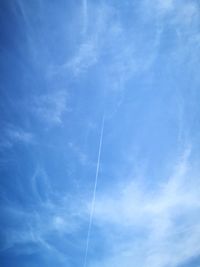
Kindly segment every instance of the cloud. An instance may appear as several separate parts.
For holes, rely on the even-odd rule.
[[[35,199],[35,201],[37,200],[41,205],[46,202],[50,201],[50,198],[53,193],[47,174],[44,169],[39,166],[37,166],[31,178],[31,183],[32,193]]]
[[[97,41],[96,41],[92,39],[91,40],[87,40],[87,41],[81,44],[75,57],[70,60],[65,67],[67,66],[68,69],[73,71],[74,75],[76,76],[82,72],[84,72],[90,67],[97,63],[98,59],[98,52]]]
[[[29,203],[28,207],[20,206],[8,199],[1,208],[2,217],[7,220],[7,224],[2,227],[3,222],[1,222],[1,235],[2,241],[0,245],[0,250],[4,251],[8,249],[14,249],[15,253],[20,254],[26,254],[33,253],[39,250],[44,249],[49,251],[59,259],[66,259],[67,254],[59,250],[54,243],[54,240],[62,239],[62,243],[66,243],[68,239],[68,235],[79,232],[88,215],[87,204],[80,196],[73,195],[68,192],[64,195],[60,195],[60,193],[53,190],[48,176],[43,168],[37,167],[30,181],[31,191],[27,194],[27,190],[23,190],[23,197],[24,201]]]
[[[51,125],[58,125],[62,124],[62,118],[64,113],[68,110],[67,105],[67,94],[63,91],[58,91],[58,92],[41,95],[35,97],[33,104],[33,111],[39,118],[40,119]]]
[[[11,127],[7,129],[7,133],[9,137],[9,139],[13,141],[14,142],[33,143],[34,139],[34,135],[32,133],[22,130],[24,129],[19,129]]]
[[[85,75],[87,83],[91,78],[96,77],[102,82],[93,89],[108,91],[106,98],[115,102],[110,109],[116,110],[122,104],[124,94],[128,105],[126,109],[122,109],[128,113],[132,111],[128,106],[137,105],[143,96],[149,104],[148,94],[144,96],[145,89],[141,95],[125,93],[127,82],[133,79],[133,85],[140,87],[140,79],[144,77],[149,89],[163,81],[165,73],[161,71],[161,75],[155,73],[166,64],[170,64],[170,70],[177,62],[177,58],[186,58],[197,54],[199,39],[197,32],[199,17],[198,7],[195,1],[185,1],[167,0],[146,0],[136,5],[135,18],[126,18],[127,11],[123,14],[124,6],[122,11],[107,3],[82,0],[81,13],[82,24],[79,29],[74,29],[76,38],[78,30],[80,39],[75,41],[75,48],[69,48],[71,58],[60,65],[52,68],[52,74],[66,73],[65,79],[60,79],[59,83],[72,78],[78,79]],[[157,267],[176,266],[199,253],[200,226],[199,209],[199,177],[191,160],[191,148],[185,150],[175,164],[170,177],[166,180],[161,179],[150,187],[135,178],[131,181],[127,181],[127,177],[121,177],[121,185],[108,188],[108,192],[100,192],[97,197],[94,219],[94,232],[99,230],[101,236],[105,241],[105,255],[97,261],[91,260],[91,267],[121,266],[132,267],[132,265]],[[89,206],[86,199],[82,199],[80,195],[73,195],[68,192],[64,196],[52,188],[49,177],[43,168],[37,167],[30,180],[31,192],[29,196],[24,188],[24,203],[27,203],[28,209],[22,207],[10,202],[6,204],[3,210],[5,219],[15,224],[3,228],[5,232],[5,245],[1,250],[26,245],[25,255],[36,250],[28,244],[33,243],[50,251],[60,254],[50,236],[53,236],[62,243],[74,234],[80,233],[78,240],[82,239],[83,225],[89,217]],[[34,116],[47,126],[58,126],[63,125],[66,113],[69,109],[68,100],[68,94],[63,90],[39,94],[31,99],[31,111]],[[15,143],[32,144],[35,139],[34,135],[30,132],[20,128],[10,127],[7,131],[7,138],[0,146],[9,147]],[[94,147],[88,146],[89,151],[84,151],[76,144],[76,132],[72,141],[68,143],[69,153],[67,165],[73,160],[79,160],[84,167],[89,167],[88,156]],[[32,34],[34,28],[30,20],[25,6],[19,1],[26,26],[29,30],[28,38],[33,58],[40,53]],[[181,143],[184,129],[184,110],[180,102],[180,128],[179,139]],[[160,79],[158,83],[146,80],[145,75],[137,75],[146,73]],[[171,31],[177,35],[170,40],[169,48],[167,41],[165,46],[166,37],[170,36]],[[111,124],[113,130],[120,125],[120,115],[115,124]],[[44,151],[41,155],[41,160],[48,164],[48,160]],[[60,166],[58,173],[65,172],[67,166]],[[169,96],[164,87],[162,97]],[[130,84],[131,90],[141,90]],[[146,114],[145,105],[142,105],[142,113]],[[151,69],[154,63],[160,68]],[[83,188],[90,188],[86,182]],[[139,15],[140,7],[145,7]],[[48,18],[43,19],[48,26]],[[166,87],[172,85],[166,81]],[[138,113],[138,121],[142,115]],[[59,81],[55,78],[53,84]],[[145,183],[150,178],[145,177]],[[79,103],[76,98],[75,94],[75,103]],[[94,100],[92,96],[88,101]],[[113,112],[108,112],[110,117]],[[174,56],[168,57],[168,53]],[[114,171],[118,172],[118,166]],[[90,173],[88,168],[85,172]],[[156,23],[151,24],[152,20]],[[165,62],[164,57],[168,58]]]
[[[72,72],[76,76],[86,72],[93,66],[98,63],[102,50],[102,46],[104,35],[107,29],[107,25],[110,18],[110,11],[108,6],[102,4],[96,5],[89,3],[84,0],[83,3],[83,28],[84,36],[77,48],[74,55],[69,61],[64,64],[61,68]],[[91,6],[92,8],[92,14],[89,14],[88,11]],[[88,23],[92,21],[94,23]]]
[[[94,224],[101,228],[104,233],[104,237],[108,243],[108,248],[110,252],[100,263],[92,262],[90,266],[101,266],[105,267],[110,266],[132,266],[133,262],[138,266],[150,266],[154,267],[175,266],[188,259],[197,255],[200,248],[198,241],[200,237],[200,217],[198,214],[200,209],[199,198],[199,184],[197,174],[192,168],[190,159],[190,149],[186,149],[175,165],[172,174],[169,179],[150,189],[135,180],[121,187],[116,188],[116,193],[113,189],[111,194],[107,195],[103,193],[97,196],[94,218]]]
[[[167,19],[166,23],[174,23],[178,24],[183,26],[190,25],[197,19],[199,18],[199,10],[198,5],[196,1],[189,1],[185,0],[181,1],[175,0],[155,0],[151,1],[147,0],[142,2],[143,7],[144,7],[148,8],[148,12],[145,13],[149,14],[147,18],[153,17],[161,21],[159,22],[163,24],[163,19]],[[156,14],[156,17],[153,15]]]
[[[68,145],[71,150],[77,157],[77,158],[83,166],[85,166],[89,164],[90,164],[90,162],[88,158],[88,156],[85,152],[81,150],[81,148],[74,143],[73,142],[69,142]]]
[[[172,10],[173,10],[176,0],[153,0],[155,1],[151,1],[155,6],[159,12],[164,13],[168,12]]]
[[[14,144],[22,144],[26,145],[31,144],[35,144],[36,141],[33,133],[24,129],[14,125],[9,124],[5,126],[2,132],[4,133],[1,135],[0,146],[1,149],[7,149],[12,148]]]
[[[181,25],[185,27],[191,27],[198,23],[199,19],[199,15],[200,15],[198,6],[195,2],[191,1],[192,2],[186,2],[182,5],[177,5],[175,10],[176,14],[174,14],[174,23],[177,25]]]
[[[162,29],[159,25],[150,39],[146,40],[147,38],[140,29],[129,29],[125,24],[124,26],[123,17],[119,17],[119,10],[114,5],[106,3],[96,3],[82,0],[82,21],[84,30],[85,34],[80,38],[80,42],[75,47],[74,52],[71,58],[67,59],[65,63],[51,68],[51,74],[55,75],[72,74],[76,79],[81,77],[82,75],[86,76],[90,72],[94,71],[95,75],[100,75],[102,88],[107,91],[121,91],[125,90],[126,82],[132,78],[136,74],[145,72],[151,68],[157,57]],[[99,72],[96,72],[94,67],[98,67]]]
[[[55,66],[52,73],[57,74],[61,73],[66,72],[72,73],[76,77],[80,75],[85,74],[94,66],[101,63],[102,56],[111,44],[110,42],[116,43],[115,41],[113,42],[112,38],[119,33],[119,25],[117,21],[115,21],[115,15],[116,11],[112,5],[108,5],[104,3],[94,3],[90,1],[83,0],[82,5],[82,12],[83,18],[80,24],[83,24],[83,28],[82,32],[84,33],[76,47],[75,48],[73,56],[63,64],[59,66]],[[93,12],[89,12],[90,9]]]

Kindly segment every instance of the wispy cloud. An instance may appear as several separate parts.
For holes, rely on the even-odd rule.
[[[2,242],[0,242],[0,249],[3,253],[28,254],[51,255],[59,260],[53,265],[72,266],[79,265],[68,262],[68,256],[78,258],[73,249],[76,245],[79,255],[84,255],[85,244],[87,233],[87,224],[90,220],[91,233],[89,242],[88,266],[97,267],[132,267],[133,265],[143,267],[178,267],[200,254],[200,206],[199,161],[194,161],[194,149],[198,150],[198,142],[191,141],[195,148],[187,147],[174,163],[168,156],[186,146],[189,128],[198,136],[198,114],[192,126],[187,122],[197,113],[193,103],[199,87],[198,62],[200,37],[199,30],[200,15],[198,2],[193,0],[93,1],[89,0],[73,1],[64,1],[58,5],[54,2],[47,4],[39,0],[31,4],[23,0],[17,0],[12,6],[12,14],[16,16],[16,25],[20,28],[16,35],[16,42],[11,46],[13,24],[8,27],[11,32],[6,37],[5,43],[12,56],[5,55],[5,67],[13,63],[14,68],[19,65],[19,75],[13,72],[15,84],[9,81],[5,95],[6,103],[2,108],[4,119],[14,122],[4,127],[0,141],[0,149],[6,157],[1,163],[6,165],[5,177],[2,181],[1,214],[5,219],[0,222]],[[98,136],[98,114],[102,114],[103,107],[106,107],[105,143],[103,147],[101,177],[96,193],[94,216],[89,217],[91,201],[88,197],[93,181],[93,172],[96,162],[96,144]],[[53,128],[53,131],[44,132],[40,135],[41,128]],[[132,169],[141,178],[131,177]],[[14,164],[7,164],[8,158],[14,158]],[[27,92],[27,83],[34,82]],[[68,111],[74,111],[73,115],[68,117]],[[16,126],[18,122],[28,127]],[[116,186],[113,181],[121,181]],[[141,164],[148,162],[146,168]],[[15,85],[20,87],[14,92]],[[119,115],[113,118],[117,110]],[[128,175],[121,175],[122,171]],[[13,157],[8,152],[13,152]]]
[[[151,1],[147,0],[146,1],[142,1],[149,6],[153,7],[159,14],[160,15],[164,15],[168,12],[172,11],[174,7],[176,2],[178,1],[174,0],[155,0]]]
[[[58,92],[41,95],[35,97],[33,104],[33,111],[38,117],[40,119],[51,125],[57,125],[62,124],[62,119],[64,114],[68,109],[69,111],[67,104],[67,94],[63,91],[58,91]]]
[[[2,132],[0,142],[0,148],[2,149],[11,148],[16,144],[22,144],[26,145],[31,144],[35,144],[36,141],[35,136],[33,133],[22,128],[14,125],[8,124],[9,125],[5,125],[4,129],[2,129]]]
[[[65,69],[73,72],[75,76],[85,72],[91,67],[98,63],[102,50],[103,37],[106,30],[107,24],[109,19],[109,8],[106,6],[101,4],[97,5],[92,4],[85,0],[83,2],[83,17],[84,15],[83,24],[83,28],[84,36],[73,57],[61,67]],[[93,14],[89,16],[88,9],[92,5]],[[88,27],[88,20],[93,20],[93,24],[90,23]],[[87,29],[87,34],[86,32]]]
[[[52,189],[50,181],[44,169],[38,167],[31,178],[31,191],[28,196],[25,189],[24,194],[24,199],[29,201],[29,203],[34,203],[34,207],[26,208],[22,207],[11,201],[8,201],[1,209],[3,216],[13,222],[13,226],[9,227],[9,225],[5,226],[3,236],[4,242],[0,249],[2,251],[15,248],[15,253],[20,254],[28,254],[38,251],[46,250],[53,254],[56,259],[63,261],[66,263],[68,256],[67,252],[60,251],[51,239],[51,234],[58,239],[62,239],[62,243],[66,241],[69,234],[71,235],[79,231],[87,215],[86,202],[76,196],[73,196],[69,193],[62,195]]]
[[[167,23],[175,22],[179,24],[184,26],[184,25],[193,23],[199,16],[199,10],[198,5],[196,1],[186,1],[186,0],[179,2],[181,1],[175,0],[155,0],[151,1],[147,0],[142,1],[142,6],[148,8],[146,12],[146,14],[148,14],[147,18],[149,17],[153,17],[154,15],[152,14],[156,14],[156,19],[160,20],[161,24],[163,19],[167,19]]]
[[[158,26],[152,39],[147,42],[145,37],[140,30],[130,29],[123,25],[123,21],[118,15],[120,11],[113,6],[115,5],[104,3],[94,3],[91,1],[87,1],[83,0],[82,5],[84,35],[80,40],[80,43],[74,48],[74,55],[63,64],[59,66],[54,66],[51,70],[54,75],[57,75],[65,73],[72,73],[77,78],[82,75],[87,75],[90,70],[92,71],[94,66],[98,66],[101,73],[102,85],[107,90],[124,90],[126,83],[129,79],[133,78],[135,74],[142,73],[150,69],[156,58],[158,52],[162,28]],[[92,12],[88,12],[91,8]]]
[[[71,142],[69,142],[68,145],[71,150],[77,157],[81,164],[85,166],[89,164],[89,160],[87,154],[78,147],[75,143]]]
[[[18,142],[29,143],[33,143],[34,141],[34,135],[30,132],[24,131],[23,129],[19,129],[11,127],[7,129],[7,133],[9,137],[9,139],[13,141],[14,143],[15,141]]]
[[[174,171],[167,181],[164,182],[157,187],[151,190],[147,189],[144,185],[140,184],[136,181],[131,182],[121,188],[116,188],[116,192],[108,195],[104,194],[97,198],[94,223],[100,226],[105,233],[105,237],[108,242],[108,246],[110,253],[101,263],[92,263],[91,266],[123,266],[121,265],[132,266],[133,260],[135,264],[141,266],[163,267],[167,265],[174,266],[196,255],[199,251],[200,247],[198,243],[200,236],[200,229],[199,225],[200,217],[197,215],[200,207],[199,202],[199,183],[195,173],[191,170],[190,155],[190,149],[184,152],[174,167]]]
[[[98,53],[99,53],[97,45],[97,41],[93,40],[88,40],[80,45],[80,46],[77,53],[74,58],[69,61],[65,66],[70,70],[72,70],[75,76],[76,76],[81,73],[87,71],[89,67],[93,66],[98,60]]]

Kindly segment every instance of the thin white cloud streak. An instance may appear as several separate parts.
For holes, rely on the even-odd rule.
[[[96,198],[96,194],[97,186],[99,175],[100,159],[101,155],[102,145],[104,129],[104,126],[105,116],[103,115],[102,123],[101,127],[101,131],[99,144],[98,155],[97,164],[96,168],[95,181],[93,192],[93,196],[91,206],[90,216],[89,221],[88,231],[87,235],[86,246],[85,252],[84,265],[82,266],[86,267],[87,265],[87,261],[89,245],[91,231],[93,219],[94,213],[95,204]]]
[[[175,266],[199,253],[200,246],[198,241],[200,237],[200,216],[197,215],[200,209],[200,197],[199,184],[197,174],[192,167],[189,159],[190,155],[190,149],[187,149],[175,165],[173,173],[166,182],[153,190],[145,189],[144,185],[139,184],[133,181],[121,189],[116,188],[116,192],[108,195],[104,194],[100,195],[96,200],[96,206],[94,216],[94,223],[98,225],[104,231],[106,240],[110,245],[109,249],[110,253],[100,263],[92,262],[90,266],[101,266],[105,267],[110,266],[124,266],[131,267],[134,261],[137,266],[150,266],[154,267]]]

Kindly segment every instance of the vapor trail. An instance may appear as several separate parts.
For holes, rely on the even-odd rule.
[[[90,236],[92,224],[94,211],[96,196],[96,192],[98,180],[99,170],[100,161],[101,153],[102,143],[104,128],[104,122],[105,116],[103,115],[102,123],[101,128],[101,132],[99,144],[98,155],[96,170],[95,178],[95,182],[93,192],[92,204],[91,206],[90,217],[88,229],[86,245],[85,255],[84,262],[84,267],[86,267],[87,261],[88,252]]]

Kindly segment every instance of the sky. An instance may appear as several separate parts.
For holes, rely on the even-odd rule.
[[[0,210],[0,267],[200,267],[200,84],[200,4],[198,0],[55,0],[0,0],[0,7]]]

